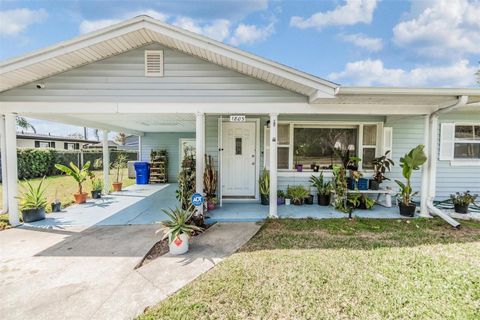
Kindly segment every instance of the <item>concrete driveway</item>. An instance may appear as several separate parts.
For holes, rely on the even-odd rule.
[[[211,268],[225,257],[238,249],[258,231],[260,225],[253,223],[218,223],[193,240],[192,249],[187,255],[174,257],[167,254],[136,270],[134,268],[160,236],[155,233],[159,225],[96,226],[85,229],[37,229],[15,228],[0,232],[0,314],[2,319],[130,319],[142,312],[144,308],[163,299]]]

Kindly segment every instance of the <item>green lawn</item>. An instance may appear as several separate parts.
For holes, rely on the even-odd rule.
[[[78,186],[71,176],[60,175],[56,176],[47,177],[45,181],[47,202],[50,203],[54,201],[56,196],[60,200],[63,206],[71,205],[74,201],[73,194],[77,192]],[[8,215],[4,214],[0,216],[0,231],[8,226]],[[124,174],[123,186],[125,187],[135,183],[135,179],[127,179],[127,169],[125,169]],[[90,194],[91,189],[91,184],[88,179],[84,186],[84,190]],[[103,171],[94,171],[96,177],[103,178]],[[19,183],[19,192],[23,191],[24,180]],[[3,187],[0,183],[0,199],[2,198]],[[33,179],[34,184],[38,184],[41,179]],[[49,204],[46,208],[48,213],[52,210]],[[3,206],[0,200],[0,209]],[[109,179],[112,181],[113,176]]]
[[[357,219],[350,221],[346,219],[324,220],[268,220],[258,234],[240,250],[173,296],[146,311],[139,319],[413,319],[480,319],[480,223],[464,222],[462,230],[454,230],[439,219],[392,220]]]

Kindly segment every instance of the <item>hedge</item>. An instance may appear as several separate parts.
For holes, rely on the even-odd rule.
[[[91,150],[77,151],[65,151],[46,148],[17,148],[18,176],[19,179],[29,179],[60,174],[54,165],[58,163],[68,165],[72,162],[79,166],[83,157],[83,164],[90,160],[93,170],[93,165],[96,159],[102,159],[103,155],[102,151]],[[119,153],[126,153],[128,160],[137,160],[137,152],[110,150],[110,164],[112,164],[116,159]]]

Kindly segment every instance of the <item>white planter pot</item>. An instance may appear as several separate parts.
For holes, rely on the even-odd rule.
[[[291,203],[291,199],[286,198],[285,201],[285,205],[290,205]]]
[[[186,234],[180,234],[177,238],[172,241],[171,242],[169,238],[169,249],[171,254],[174,255],[179,255],[183,254],[187,252],[189,248],[189,236]]]

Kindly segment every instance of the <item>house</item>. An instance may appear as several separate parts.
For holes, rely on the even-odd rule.
[[[139,149],[139,137],[135,135],[127,135],[125,139],[125,143],[122,145],[118,145],[118,149],[120,150],[129,151],[138,151]]]
[[[140,159],[148,161],[151,149],[167,149],[169,153],[169,177],[176,177],[184,147],[194,145],[198,154],[210,154],[219,173],[218,196],[221,204],[227,201],[259,201],[258,177],[264,167],[270,170],[270,216],[277,216],[276,191],[294,184],[308,184],[310,165],[314,162],[322,167],[326,176],[331,176],[330,165],[338,162],[331,150],[331,143],[347,145],[361,159],[360,168],[369,176],[370,160],[388,150],[397,164],[389,175],[389,186],[396,189],[393,179],[401,178],[400,157],[418,144],[425,144],[429,158],[428,163],[413,176],[413,188],[420,192],[421,214],[426,215],[435,210],[432,200],[447,198],[451,192],[468,190],[480,193],[480,89],[464,88],[424,88],[346,87],[252,54],[145,16],[138,17],[23,56],[2,62],[0,66],[0,112],[4,115],[0,132],[7,151],[8,182],[11,223],[18,223],[16,199],[15,120],[16,115],[102,129],[104,137],[104,156],[108,157],[107,147],[108,131],[116,131],[139,136]],[[197,157],[197,192],[203,192],[204,157]],[[304,165],[305,171],[297,172],[293,166],[297,163]],[[315,148],[301,148],[306,143]]]
[[[22,148],[51,148],[59,150],[78,150],[83,149],[85,145],[92,143],[96,143],[98,141],[85,139],[84,138],[72,137],[58,136],[47,134],[17,132],[17,147]]]
[[[103,147],[103,143],[104,142],[94,141],[90,143],[86,145],[85,144],[85,149],[100,149],[100,151]],[[112,140],[108,140],[108,148],[111,150],[117,150],[119,146],[116,142]]]

